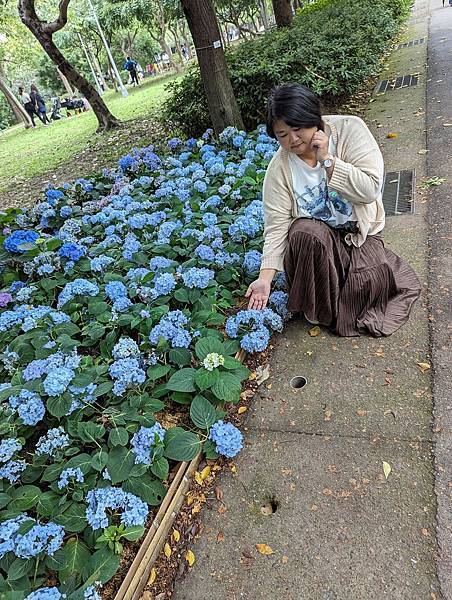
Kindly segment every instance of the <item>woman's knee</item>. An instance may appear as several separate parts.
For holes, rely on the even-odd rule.
[[[317,242],[325,243],[331,235],[326,224],[321,221],[303,218],[295,221],[292,225],[289,231],[289,244],[299,243],[303,242],[304,244],[308,243]]]

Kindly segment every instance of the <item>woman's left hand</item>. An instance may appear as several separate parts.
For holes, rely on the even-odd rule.
[[[318,130],[313,136],[311,140],[311,148],[316,150],[316,155],[317,161],[322,163],[329,155],[328,144],[329,146],[329,137],[322,130]]]

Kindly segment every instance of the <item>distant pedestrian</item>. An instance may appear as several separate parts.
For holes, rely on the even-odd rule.
[[[36,114],[35,110],[34,105],[29,94],[25,91],[23,87],[18,87],[18,91],[20,99],[26,111],[29,116],[32,123],[32,128],[35,128],[36,126],[34,119],[34,117]]]
[[[129,72],[131,79],[131,83],[138,85],[139,85],[138,77],[137,72],[137,62],[133,60],[132,60],[130,56],[128,56],[126,61],[124,64],[124,68]]]
[[[40,94],[36,86],[33,83],[30,88],[30,97],[32,102],[34,106],[35,111],[44,126],[48,126],[46,125],[51,123],[48,117],[47,118],[46,107],[45,102],[43,98]]]

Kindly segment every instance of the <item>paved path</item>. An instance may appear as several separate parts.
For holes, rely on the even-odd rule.
[[[174,600],[381,600],[439,600],[442,596],[437,575],[436,508],[432,421],[433,408],[430,373],[422,373],[417,363],[430,362],[427,284],[428,247],[427,208],[438,233],[432,246],[438,257],[438,268],[444,269],[440,238],[447,235],[446,224],[440,220],[442,197],[436,194],[432,203],[420,197],[415,214],[389,218],[385,234],[386,244],[407,259],[417,271],[425,289],[422,301],[415,306],[409,323],[390,338],[377,340],[364,337],[357,339],[337,338],[324,331],[317,338],[308,336],[308,327],[300,321],[292,323],[276,342],[271,378],[263,385],[245,424],[246,446],[236,462],[237,472],[224,477],[221,483],[226,510],[204,510],[204,533],[193,548],[198,561],[185,579],[175,584]],[[432,168],[433,150],[426,161],[426,83],[425,68],[427,45],[395,51],[385,76],[421,72],[421,82],[416,88],[402,89],[376,97],[366,118],[382,147],[387,171],[415,167],[418,177],[442,173]],[[417,0],[405,40],[426,36],[429,11],[427,0]],[[308,377],[308,385],[301,391],[292,391],[288,380],[298,374]],[[428,114],[436,129],[429,129],[429,147],[436,145],[439,118]],[[435,36],[444,24],[443,17],[434,11],[430,35]],[[433,331],[436,355],[442,360],[443,332]],[[268,544],[275,553],[265,557],[256,551],[255,543]],[[260,509],[270,501],[277,510],[265,516]],[[445,452],[452,452],[447,435],[440,439]],[[445,564],[448,539],[440,532]],[[383,460],[393,468],[387,480],[383,473]],[[440,296],[432,300],[436,312],[445,301]],[[430,47],[430,72],[436,68]],[[437,404],[446,402],[438,389]],[[388,132],[396,132],[398,137],[389,141]],[[437,481],[445,489],[446,477]],[[442,158],[451,153],[443,147]],[[451,432],[449,420],[444,431]]]
[[[430,245],[431,249],[430,297],[432,315],[431,334],[434,375],[435,427],[437,437],[436,450],[436,462],[437,466],[436,487],[438,502],[438,532],[439,552],[438,569],[444,597],[452,598],[452,407],[452,365],[450,339],[452,308],[450,286],[452,279],[452,133],[452,75],[450,69],[452,58],[452,7],[443,8],[431,0],[432,7],[429,34],[427,102],[427,146],[429,150],[427,164],[427,175],[445,178],[445,183],[431,191],[429,202]]]

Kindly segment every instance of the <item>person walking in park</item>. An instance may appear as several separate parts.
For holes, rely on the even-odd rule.
[[[285,84],[274,89],[268,101],[267,114],[267,134],[279,141],[280,147],[268,166],[263,185],[263,197],[265,224],[263,253],[259,278],[250,285],[246,293],[249,309],[264,309],[267,303],[273,278],[278,271],[285,271],[288,288],[288,311],[303,314],[310,323],[325,325],[340,336],[356,336],[364,332],[376,337],[390,335],[407,321],[411,307],[420,294],[420,283],[414,271],[399,257],[385,247],[380,234],[386,224],[382,197],[384,166],[381,151],[366,125],[359,117],[348,115],[322,115],[319,98],[306,87],[296,84]]]
[[[128,56],[126,61],[124,64],[124,68],[129,72],[131,79],[131,83],[135,85],[139,85],[138,77],[137,72],[137,62],[133,60],[132,60],[130,56]]]
[[[35,106],[29,94],[25,91],[23,87],[19,87],[18,90],[19,97],[26,111],[30,118],[32,124],[32,128],[36,128],[34,117],[36,113],[35,110]]]
[[[43,98],[40,94],[35,84],[30,85],[30,97],[32,102],[34,106],[34,110],[45,127],[51,122],[47,116],[45,102]]]

